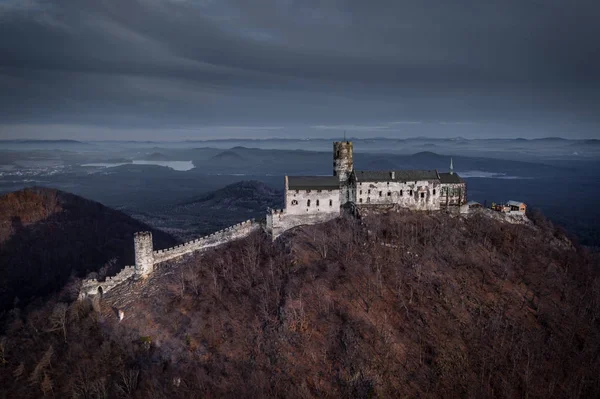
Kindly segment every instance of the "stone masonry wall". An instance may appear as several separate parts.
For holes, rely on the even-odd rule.
[[[267,216],[267,231],[271,234],[273,239],[275,239],[289,229],[302,225],[311,225],[326,222],[334,219],[340,216],[340,208],[338,207],[335,211],[327,212],[300,214],[290,214],[285,210],[270,210]]]
[[[248,220],[212,234],[171,248],[154,251],[154,264],[167,261],[196,251],[202,250],[224,244],[231,241],[243,238],[249,235],[253,232],[261,229],[261,224],[253,220]]]
[[[79,299],[83,299],[89,296],[101,294],[108,292],[113,288],[132,278],[136,273],[135,266],[127,266],[118,273],[118,274],[112,277],[107,277],[104,282],[93,279],[84,280],[80,289]]]
[[[439,210],[439,199],[440,191],[438,182],[429,181],[401,182],[392,181],[388,182],[361,182],[357,183],[356,192],[357,206],[382,205],[389,205],[396,204],[401,207],[413,210]]]
[[[112,277],[107,277],[105,281],[99,281],[95,279],[83,280],[79,296],[80,300],[93,295],[102,294],[134,277],[143,277],[152,272],[155,264],[163,262],[180,257],[187,254],[218,246],[239,239],[243,238],[262,228],[261,224],[253,220],[249,220],[214,233],[208,236],[185,243],[171,248],[155,251],[153,251],[151,233],[147,232],[136,233],[134,237],[134,245],[136,256],[136,262],[140,262],[134,266],[127,266],[116,275]]]

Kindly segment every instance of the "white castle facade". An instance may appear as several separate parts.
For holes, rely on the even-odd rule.
[[[266,223],[267,230],[275,238],[287,230],[296,226],[323,222],[339,217],[344,207],[369,208],[378,208],[395,206],[417,211],[458,210],[460,206],[466,203],[466,183],[453,170],[452,161],[449,173],[441,173],[436,170],[400,170],[378,171],[356,171],[353,167],[353,143],[348,141],[333,142],[333,176],[285,176],[285,209],[268,211]]]

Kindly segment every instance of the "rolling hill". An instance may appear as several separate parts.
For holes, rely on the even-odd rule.
[[[174,238],[133,219],[121,212],[113,210],[93,201],[57,190],[45,188],[30,188],[0,196],[0,310],[6,310],[16,304],[22,306],[35,296],[43,296],[59,290],[72,275],[81,276],[88,272],[97,271],[107,264],[115,271],[134,262],[132,238],[136,231],[153,230],[155,245],[167,247],[177,243]]]

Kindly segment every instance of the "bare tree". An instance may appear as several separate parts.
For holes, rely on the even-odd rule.
[[[65,303],[59,303],[55,305],[55,306],[50,317],[50,331],[58,331],[62,332],[63,337],[65,344],[67,341],[67,336],[68,316],[67,318],[68,305]]]

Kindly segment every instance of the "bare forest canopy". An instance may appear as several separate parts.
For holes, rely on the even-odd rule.
[[[150,280],[111,291],[100,300],[69,303],[69,290],[27,315],[15,309],[7,319],[0,349],[0,382],[7,397],[170,397],[479,397],[600,397],[600,281],[598,259],[571,243],[560,231],[539,215],[534,215],[536,226],[511,225],[481,217],[460,218],[442,214],[402,213],[367,217],[361,220],[343,219],[291,231],[274,243],[261,233],[156,270]],[[124,319],[118,322],[117,312],[123,311]]]

